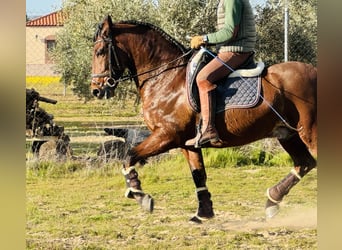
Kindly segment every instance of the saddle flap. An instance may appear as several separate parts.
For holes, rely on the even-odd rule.
[[[246,108],[254,106],[258,103],[261,93],[261,79],[260,75],[264,68],[264,62],[259,62],[257,66],[251,69],[239,69],[230,74],[227,78],[220,81],[217,85],[216,91],[217,95],[217,100],[216,113],[222,112],[227,109],[232,108]],[[214,58],[202,48],[192,56],[187,67],[186,79],[187,83],[188,98],[190,105],[195,112],[199,113],[200,109],[199,94],[197,85],[195,81],[197,73],[209,62]]]

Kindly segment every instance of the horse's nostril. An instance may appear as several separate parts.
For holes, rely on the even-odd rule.
[[[100,93],[100,91],[98,89],[94,89],[92,92],[92,93],[96,98]]]

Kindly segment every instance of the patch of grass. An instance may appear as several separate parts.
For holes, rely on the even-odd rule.
[[[260,141],[255,143],[252,143],[253,147],[249,145],[240,147],[227,148],[219,149],[213,149],[209,148],[204,150],[204,155],[206,166],[218,168],[233,167],[237,167],[249,165],[264,166],[281,166],[288,165],[292,164],[292,160],[286,152],[278,152],[274,153],[265,151],[265,149],[260,145]],[[269,138],[265,140],[270,140]]]
[[[138,168],[143,189],[155,198],[155,210],[153,214],[144,213],[135,201],[124,197],[125,185],[120,164],[106,164],[102,167],[82,165],[75,169],[59,164],[52,165],[44,164],[39,167],[29,167],[27,173],[27,249],[56,249],[60,248],[85,249],[96,246],[96,249],[172,249],[266,249],[315,249],[317,245],[317,232],[315,228],[309,229],[305,227],[294,228],[285,226],[281,223],[277,226],[268,227],[262,221],[265,198],[264,193],[266,188],[278,181],[288,173],[289,168],[269,167],[250,167],[207,168],[208,180],[207,184],[212,196],[216,217],[200,225],[189,224],[188,219],[196,212],[197,204],[195,189],[190,172],[186,163],[177,155],[149,163],[142,168]],[[312,206],[316,201],[316,190],[311,188],[318,184],[315,170],[305,183],[300,183],[286,199],[286,205],[282,205],[280,216],[292,207],[301,207]],[[300,205],[293,197],[301,197]],[[249,225],[253,222],[259,225],[253,228]],[[59,166],[63,171],[58,170]]]
[[[86,168],[86,165],[84,163],[73,161],[69,161],[62,163],[58,163],[51,161],[33,161],[29,163],[27,163],[27,177],[32,178],[55,178],[66,177],[78,171]]]

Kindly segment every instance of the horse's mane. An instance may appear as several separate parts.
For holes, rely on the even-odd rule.
[[[178,48],[184,53],[186,53],[188,49],[186,48],[179,42],[171,36],[164,31],[164,30],[157,26],[150,23],[134,20],[123,20],[125,21],[120,21],[115,24],[128,24],[139,25],[144,26],[150,29],[157,31],[163,37],[168,41],[175,45]],[[96,37],[99,36],[101,31],[103,27],[103,22],[102,22],[97,25],[93,40],[95,41]]]
[[[188,52],[187,51],[187,50],[184,46],[184,45],[179,42],[174,38],[164,31],[164,30],[157,26],[153,24],[146,22],[139,21],[135,20],[123,20],[125,21],[120,21],[116,23],[123,24],[128,24],[139,25],[144,26],[148,28],[156,31],[161,34],[164,38],[173,44],[177,47],[184,53]]]

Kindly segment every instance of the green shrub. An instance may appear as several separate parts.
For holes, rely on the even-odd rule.
[[[241,147],[236,147],[220,149],[204,149],[204,159],[207,167],[221,168],[228,167],[236,167],[252,165],[263,166],[274,166],[291,165],[292,163],[290,156],[286,152],[282,152],[281,148],[269,152],[262,147],[260,142],[255,142],[250,145]]]

